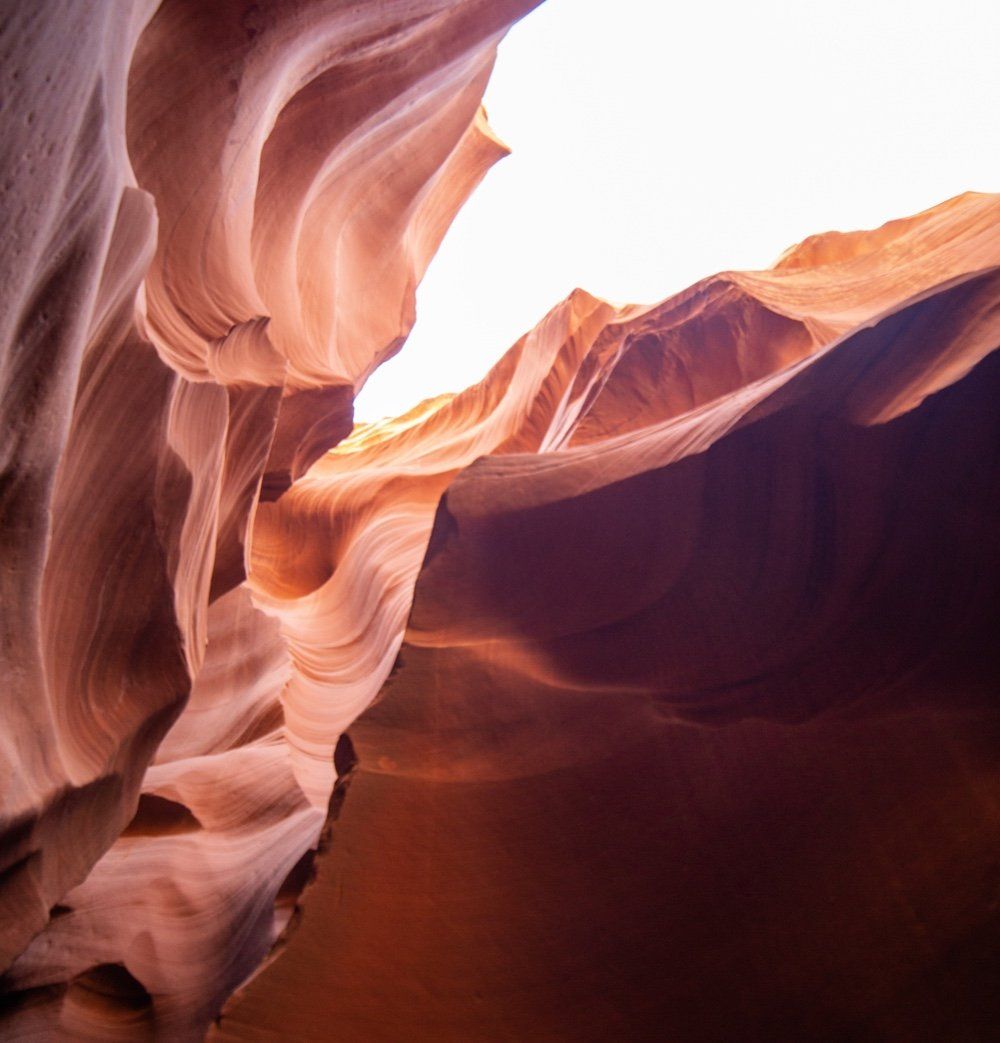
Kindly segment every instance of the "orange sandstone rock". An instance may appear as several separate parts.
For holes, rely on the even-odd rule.
[[[523,429],[455,475],[439,504],[395,671],[375,703],[349,729],[358,761],[315,884],[302,895],[302,920],[275,961],[228,1003],[213,1039],[321,1039],[329,1020],[346,1039],[617,1039],[988,1038],[996,1018],[997,788],[990,780],[996,745],[997,476],[1000,289],[996,198],[967,195],[894,227],[902,234],[866,253],[765,273],[728,273],[651,309],[595,310],[586,334],[570,337],[573,365],[552,369]],[[461,409],[475,430],[482,423],[466,394],[400,421],[394,439],[417,460],[434,458]],[[362,430],[331,459],[364,465],[394,444],[387,429]],[[498,365],[476,396],[501,383],[576,294]]]
[[[294,0],[99,4],[50,1],[13,9],[0,29],[9,94],[3,150],[2,568],[5,699],[0,881],[5,1039],[286,1039],[988,1039],[997,1018],[996,654],[1000,301],[1000,198],[970,193],[872,232],[824,233],[792,248],[770,271],[718,274],[657,305],[616,308],[578,289],[516,343],[480,384],[377,424],[352,426],[353,394],[401,346],[413,322],[414,290],[454,213],[502,150],[479,104],[499,38],[533,0]]]

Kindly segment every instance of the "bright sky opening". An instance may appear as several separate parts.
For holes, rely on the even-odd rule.
[[[373,375],[356,402],[358,420],[400,414],[425,398],[475,383],[516,339],[577,285],[617,303],[657,301],[718,270],[768,267],[786,247],[815,232],[873,227],[923,209],[966,190],[1000,191],[1000,60],[1000,4],[995,0],[848,0],[822,5],[792,0],[718,0],[711,4],[679,4],[652,0],[549,0],[514,27],[502,45],[485,101],[492,126],[514,153],[496,165],[460,212],[417,293],[417,325],[401,352]]]

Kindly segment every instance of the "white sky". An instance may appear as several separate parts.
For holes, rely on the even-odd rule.
[[[457,217],[417,294],[417,324],[403,351],[374,374],[356,402],[359,420],[399,414],[424,398],[475,383],[508,347],[577,285],[616,302],[659,300],[720,269],[768,267],[787,246],[817,231],[870,227],[917,211],[967,189],[1000,191],[1000,0],[549,0],[513,28],[503,44],[485,100],[492,125],[514,153],[496,165]]]

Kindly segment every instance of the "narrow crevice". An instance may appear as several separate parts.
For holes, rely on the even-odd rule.
[[[282,952],[301,921],[303,900],[317,878],[321,856],[325,855],[331,846],[333,827],[339,817],[351,782],[359,762],[353,743],[346,731],[337,741],[333,756],[336,779],[328,804],[327,816],[315,846],[304,853],[285,877],[275,896],[275,922],[278,932],[270,951],[244,983],[226,999],[227,1005]],[[218,1028],[222,1023],[225,1012],[220,1012],[213,1021]]]

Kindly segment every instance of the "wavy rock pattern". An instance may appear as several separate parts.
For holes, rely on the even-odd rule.
[[[651,308],[612,309],[579,292],[552,312],[476,389],[392,423],[356,431],[282,505],[289,513],[274,544],[298,548],[281,575],[313,590],[327,567],[314,556],[335,543],[338,525],[307,554],[308,534],[319,511],[391,458],[409,465],[410,479],[382,497],[414,527],[427,521],[407,500],[461,443],[454,433],[489,431],[525,372],[545,373],[516,428],[451,478],[438,507],[396,669],[378,700],[349,730],[359,759],[316,881],[302,896],[302,921],[278,958],[228,1004],[213,1039],[321,1039],[328,1020],[348,1039],[988,1039],[996,1020],[998,807],[995,779],[998,659],[993,632],[1000,595],[997,392],[1000,388],[1000,199],[970,194],[873,233],[809,239],[766,273],[725,273]]]
[[[816,235],[764,272],[718,274],[655,306],[616,308],[579,290],[558,305],[472,389],[429,401],[401,418],[352,428],[352,398],[371,372],[400,348],[413,321],[414,290],[455,211],[502,150],[478,106],[499,38],[534,0],[296,0],[96,4],[50,0],[14,9],[0,27],[10,101],[2,150],[4,241],[2,530],[3,666],[12,688],[2,737],[2,1033],[9,1039],[327,1039],[560,1039],[987,1038],[997,1018],[996,618],[1000,305],[1000,198],[971,193],[871,232]]]
[[[245,581],[249,528],[259,503],[270,504],[351,429],[352,396],[375,367],[398,350],[413,321],[414,289],[455,212],[504,147],[491,135],[479,106],[498,40],[532,0],[415,0],[347,5],[339,0],[95,3],[47,1],[6,12],[0,33],[9,97],[3,152],[3,424],[3,666],[12,688],[0,755],[3,783],[0,969],[6,969],[6,1035],[81,1038],[198,1038],[228,993],[256,967],[287,920],[325,816],[333,766],[307,797],[294,776],[295,731],[285,724],[281,690],[309,666],[291,657],[279,624],[255,607]]]

